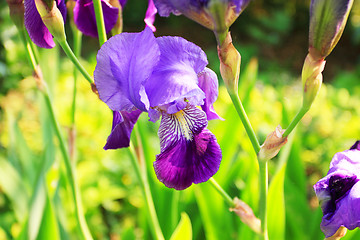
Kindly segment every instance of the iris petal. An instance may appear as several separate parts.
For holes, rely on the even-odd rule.
[[[199,84],[199,86],[205,94],[206,97],[202,106],[202,110],[206,113],[208,121],[209,120],[219,119],[223,120],[215,111],[213,107],[213,105],[216,100],[218,96],[218,79],[215,73],[215,72],[208,68],[205,68],[203,71],[198,74]]]
[[[148,3],[148,9],[147,9],[144,21],[148,27],[150,27],[153,32],[157,31],[156,30],[156,27],[154,25],[155,18],[157,11],[157,10],[154,4],[153,0],[149,0]]]
[[[110,149],[115,149],[119,148],[128,147],[130,142],[130,137],[133,127],[141,113],[143,113],[139,110],[137,110],[130,112],[131,113],[124,111],[120,112],[116,111],[113,112],[113,122],[111,134],[109,136],[106,144],[104,147],[105,150]]]
[[[145,90],[144,85],[150,76],[159,60],[160,54],[159,48],[154,36],[150,28],[146,28],[142,33],[123,33],[110,38],[100,49],[97,56],[97,65],[94,72],[94,78],[101,99],[114,111],[132,111],[135,107],[143,111],[147,111],[149,107],[149,102]]]
[[[163,114],[159,130],[160,143],[161,147],[161,153],[156,158],[154,165],[155,171],[159,180],[164,183],[167,187],[182,190],[188,187],[193,183],[198,183],[205,182],[217,172],[222,158],[221,150],[214,135],[210,131],[205,128],[207,124],[206,115],[203,111],[195,107],[189,105],[184,109],[175,114]]]
[[[94,8],[92,0],[77,0],[74,9],[74,21],[80,31],[86,35],[93,37],[98,37],[97,27],[95,15]],[[118,8],[112,6],[106,1],[102,0],[101,3],[104,14],[104,18],[106,33],[109,33],[116,23],[118,16]]]
[[[55,44],[53,37],[43,22],[39,13],[36,7],[34,0],[24,0],[25,13],[24,14],[24,20],[25,26],[27,30],[31,40],[38,46],[44,48],[54,48]],[[61,13],[65,23],[66,11],[65,0],[56,0],[57,6]]]
[[[160,49],[161,54],[159,63],[156,67],[145,87],[150,102],[150,106],[153,107],[169,104],[174,104],[178,101],[184,101],[185,97],[190,104],[195,106],[202,105],[205,94],[199,87],[197,74],[201,72],[204,69],[208,62],[205,53],[198,46],[179,37],[161,37],[156,39]]]

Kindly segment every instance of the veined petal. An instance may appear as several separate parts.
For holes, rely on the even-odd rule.
[[[146,28],[142,33],[121,33],[109,39],[100,49],[97,56],[97,65],[94,72],[94,79],[101,99],[114,111],[132,111],[134,107],[146,112],[149,108],[149,102],[145,90],[144,85],[152,73],[155,66],[159,62],[160,53],[158,45],[150,28]]]
[[[153,0],[149,0],[148,2],[148,6],[145,17],[144,21],[148,27],[150,27],[153,32],[157,31],[154,25],[155,18],[157,11],[157,10],[154,4]]]
[[[43,22],[39,13],[36,7],[34,0],[24,0],[25,13],[24,14],[24,20],[25,26],[27,30],[31,40],[38,46],[44,48],[52,48],[55,46],[55,42],[53,41],[53,37]],[[64,0],[57,0],[56,3],[58,8],[62,15],[65,23],[66,13],[66,8]]]
[[[202,105],[205,95],[198,85],[198,79],[197,74],[203,70],[208,63],[205,53],[198,46],[179,37],[161,37],[156,39],[159,46],[161,54],[159,63],[154,70],[151,77],[145,86],[146,92],[149,98],[150,106],[153,107],[163,106],[169,104],[177,104],[177,101],[184,101],[185,97],[190,104],[195,106]]]
[[[95,14],[92,0],[77,0],[74,9],[74,21],[80,31],[86,35],[93,37],[98,37],[97,27]],[[107,1],[102,0],[101,2],[103,11],[105,25],[106,33],[110,32],[116,23],[118,17],[118,13],[119,9],[110,5]]]
[[[193,183],[200,183],[206,181],[216,173],[219,168],[222,156],[220,147],[215,137],[210,131],[205,128],[207,124],[206,115],[203,111],[195,107],[188,105],[187,107],[175,114],[163,114],[158,134],[160,138],[161,152],[156,158],[154,165],[156,174],[159,180],[164,183],[167,187],[182,190],[188,187]]]
[[[128,147],[130,142],[130,137],[133,127],[136,122],[142,111],[138,110],[135,110],[131,112],[130,113],[125,111],[120,112],[116,111],[113,112],[113,122],[112,129],[111,133],[107,139],[106,145],[104,147],[105,150],[110,149],[115,149],[119,148]]]
[[[203,71],[198,74],[199,84],[199,86],[205,94],[205,97],[204,104],[201,106],[203,111],[205,112],[207,116],[207,120],[219,119],[223,120],[215,111],[213,107],[214,102],[217,100],[218,94],[218,80],[217,76],[214,71],[206,67]]]

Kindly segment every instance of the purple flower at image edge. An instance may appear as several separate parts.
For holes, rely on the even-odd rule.
[[[73,11],[74,13],[74,21],[77,27],[83,34],[96,38],[98,37],[97,27],[95,14],[92,0],[77,0]],[[109,33],[116,23],[119,16],[119,9],[111,5],[109,1],[101,0],[101,2],[103,13],[106,33]],[[125,1],[119,1],[119,3],[122,7],[127,2]]]
[[[330,168],[327,176],[318,181],[313,187],[318,198],[323,212],[323,216],[321,224],[321,229],[327,238],[335,234],[339,227],[343,226],[350,230],[360,227],[360,158],[360,141],[358,141],[348,150],[341,152],[335,154],[330,164]]]
[[[55,44],[53,37],[43,22],[41,17],[36,7],[35,0],[24,0],[25,13],[24,14],[24,23],[31,40],[38,46],[44,48],[54,48]],[[65,23],[66,15],[66,9],[65,0],[55,0],[57,7],[61,13]]]
[[[139,33],[123,33],[110,38],[99,51],[94,76],[95,81],[100,97],[114,112],[112,132],[108,138],[104,149],[114,149],[129,146],[131,131],[141,112],[148,112],[151,121],[156,122],[161,116],[161,121],[158,133],[161,152],[157,155],[154,164],[155,171],[158,179],[168,187],[180,190],[187,188],[193,183],[205,182],[216,173],[219,168],[222,156],[221,150],[215,136],[206,128],[208,119],[220,119],[213,108],[213,104],[217,97],[218,91],[218,82],[216,74],[206,67],[207,61],[205,53],[197,46],[179,37],[163,37],[155,38],[150,28],[146,27],[144,31]]]

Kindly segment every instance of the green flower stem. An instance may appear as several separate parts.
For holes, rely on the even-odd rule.
[[[100,46],[101,46],[106,42],[107,38],[106,33],[104,20],[103,13],[102,9],[101,0],[93,0],[93,4],[95,13],[97,26],[99,41]]]
[[[259,218],[261,221],[261,226],[262,234],[259,238],[263,240],[268,240],[267,221],[267,206],[268,186],[268,161],[263,161],[259,160],[259,173],[260,189],[259,210]]]
[[[74,69],[73,76],[74,80],[73,91],[73,98],[71,112],[71,121],[73,127],[75,125],[75,121],[76,103],[77,85],[77,71],[78,70]],[[79,57],[81,52],[81,45],[82,33],[79,31],[73,28],[73,37],[74,49],[74,53],[76,57]]]
[[[91,76],[89,74],[81,64],[78,59],[73,52],[70,47],[66,40],[64,41],[58,41],[64,51],[68,57],[73,63],[84,77],[91,85],[93,84],[93,80]]]
[[[303,117],[309,110],[309,108],[303,107],[301,107],[301,108],[288,127],[287,129],[286,127],[285,133],[284,131],[283,137],[287,137],[297,125]]]
[[[231,93],[229,90],[228,92],[230,97],[242,122],[248,136],[252,144],[254,150],[257,154],[260,150],[260,145],[258,140],[253,129],[249,120],[246,113],[241,101],[237,93]]]
[[[235,207],[235,205],[232,198],[228,195],[225,191],[216,181],[212,176],[209,180],[209,184],[210,182],[211,184],[224,199],[229,206],[231,207]]]
[[[56,119],[48,92],[47,88],[45,87],[46,91],[42,91],[44,96],[45,102],[48,109],[51,121],[55,131],[55,133],[59,141],[60,149],[63,156],[66,169],[67,177],[70,184],[72,197],[75,203],[75,208],[76,218],[78,222],[77,226],[82,234],[84,239],[88,240],[93,239],[88,228],[84,215],[82,206],[79,192],[79,188],[76,181],[74,172],[73,171],[73,167],[71,163],[69,154],[66,148],[65,142],[60,131],[59,125]]]
[[[66,170],[67,175],[71,190],[71,193],[74,201],[75,209],[76,219],[78,223],[77,226],[82,235],[82,239],[91,240],[93,239],[87,226],[83,211],[78,187],[75,178],[69,155],[69,153],[66,148],[65,142],[61,134],[59,126],[54,113],[52,104],[49,96],[49,92],[45,82],[42,82],[42,88],[40,89],[43,94],[45,101],[46,106],[48,110],[49,114],[54,130],[59,142],[61,152],[64,159]],[[22,39],[25,47],[27,51],[28,56],[35,71],[36,71],[38,65],[35,58],[32,50],[25,34],[23,33]],[[40,81],[44,81],[41,78]]]
[[[145,168],[142,170],[140,166],[139,161],[135,152],[135,150],[132,143],[130,143],[130,147],[128,148],[130,157],[131,158],[131,162],[135,170],[136,175],[138,179],[142,190],[145,197],[146,206],[151,219],[149,222],[151,226],[150,226],[154,239],[160,240],[164,240],[164,237],[161,230],[156,213],[156,212],[151,193]]]
[[[18,28],[20,35],[22,41],[26,50],[28,59],[29,60],[31,64],[33,69],[35,70],[37,67],[37,60],[35,55],[30,44],[27,40],[27,33],[24,27],[22,29]]]

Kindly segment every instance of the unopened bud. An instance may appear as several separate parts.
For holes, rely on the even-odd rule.
[[[62,15],[55,2],[52,2],[51,6],[46,2],[42,0],[35,0],[36,7],[41,17],[43,22],[51,34],[59,41],[65,41],[66,39],[65,31],[64,26],[64,21]]]
[[[237,93],[238,89],[238,83],[240,71],[241,56],[232,43],[232,39],[230,33],[231,32],[228,32],[225,39],[222,44],[218,47],[218,54],[220,62],[220,69],[221,75],[227,88],[229,92],[233,93]]]
[[[112,34],[115,35],[120,34],[122,32],[123,28],[123,21],[122,10],[122,6],[119,1],[120,0],[110,0],[109,2],[111,6],[117,8],[118,10],[118,17],[116,22],[114,26],[111,31]]]
[[[318,93],[321,87],[322,81],[322,72],[324,69],[326,61],[322,58],[320,58],[313,53],[310,48],[310,52],[305,59],[302,71],[303,93],[303,107],[307,109],[309,109]]]
[[[7,0],[8,5],[10,10],[10,16],[12,20],[18,28],[23,28],[24,26],[24,7],[23,0]]]
[[[346,235],[347,230],[348,229],[344,227],[340,227],[334,235],[325,239],[326,240],[339,240]]]
[[[258,154],[260,160],[266,161],[271,159],[275,157],[278,153],[280,151],[281,147],[287,143],[287,137],[283,137],[283,133],[286,131],[282,129],[280,125],[276,127],[275,131],[269,134],[263,144],[260,148],[260,150]]]
[[[345,27],[350,10],[353,4],[353,0],[312,0],[310,8],[310,17],[309,40],[309,46],[314,48],[318,51],[322,58],[324,58],[329,55],[338,42],[342,34]]]
[[[232,212],[235,212],[240,218],[241,221],[251,228],[254,232],[259,233],[261,233],[261,221],[254,215],[253,211],[246,203],[235,197],[233,201],[234,201],[235,206],[236,207],[228,209]]]

